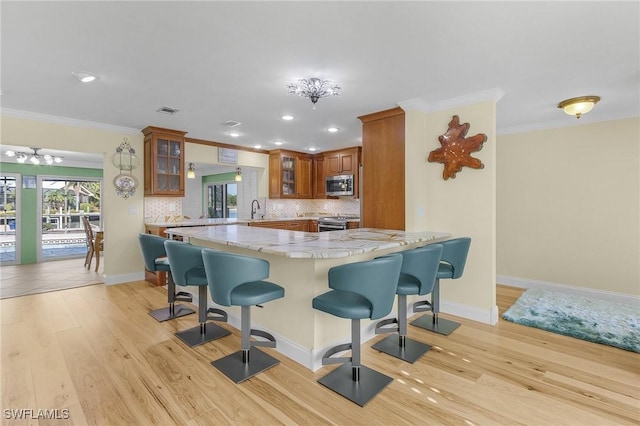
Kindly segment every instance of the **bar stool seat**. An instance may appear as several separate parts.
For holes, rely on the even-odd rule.
[[[235,383],[240,383],[267,369],[279,364],[279,360],[255,347],[259,346],[276,348],[276,341],[274,336],[264,331],[251,328],[251,306],[256,305],[262,308],[261,304],[284,297],[284,288],[272,282],[264,281],[269,275],[269,262],[262,259],[206,249],[202,249],[201,254],[206,272],[210,291],[213,301],[223,306],[241,306],[241,350],[214,361],[210,363]],[[251,336],[259,337],[263,340],[251,340]]]
[[[227,322],[227,312],[216,308],[208,308],[207,281],[207,275],[202,261],[201,248],[179,241],[165,240],[165,248],[173,277],[176,283],[183,286],[198,286],[198,313],[199,325],[195,327],[175,333],[178,338],[191,347],[197,346],[231,334],[228,330],[207,321],[216,321]]]
[[[432,293],[431,302],[427,301],[420,301],[413,303],[414,312],[432,311],[432,315],[424,315],[411,322],[411,325],[417,326],[443,335],[449,335],[459,327],[461,323],[441,318],[439,318],[440,308],[440,279],[459,279],[463,274],[471,242],[471,238],[467,237],[463,237],[442,242],[443,250],[442,257],[439,265],[435,283]]]
[[[376,334],[397,332],[397,336],[391,335],[373,345],[373,348],[408,362],[414,363],[425,353],[431,349],[431,345],[407,338],[407,295],[426,295],[432,292],[435,282],[439,264],[443,250],[443,246],[439,244],[432,244],[427,246],[401,252],[403,262],[396,293],[398,298],[397,317],[380,321],[376,326]]]
[[[163,271],[167,272],[167,289],[168,307],[150,311],[149,314],[158,321],[161,322],[172,319],[195,313],[195,310],[180,304],[175,304],[176,301],[192,302],[192,294],[185,292],[176,292],[175,283],[172,276],[169,263],[164,245],[166,239],[159,236],[148,234],[139,234],[138,237],[141,248],[146,269],[153,272]]]
[[[345,264],[331,268],[328,273],[329,288],[333,289],[316,297],[312,301],[313,308],[338,317],[351,319],[351,343],[338,345],[326,351],[322,359],[323,365],[342,363],[343,364],[317,381],[321,384],[357,404],[363,406],[388,385],[394,379],[361,364],[361,319],[378,319],[388,314],[392,309],[403,257],[397,253],[367,261]],[[351,357],[333,357],[335,355],[351,349]]]

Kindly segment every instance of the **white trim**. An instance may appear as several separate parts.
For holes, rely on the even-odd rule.
[[[636,306],[640,305],[640,296],[637,296],[600,290],[555,283],[508,276],[498,275],[495,280],[500,284],[521,288],[532,288],[555,291],[568,294],[626,304]]]
[[[478,103],[490,100],[497,102],[504,96],[505,92],[498,88],[495,88],[454,98],[447,99],[431,103],[428,103],[420,98],[414,98],[404,101],[398,102],[398,105],[404,110],[416,109],[422,112],[429,113],[439,111],[456,107]]]
[[[88,121],[69,118],[50,115],[12,109],[10,108],[1,108],[0,113],[5,116],[15,118],[27,119],[37,121],[86,128],[97,129],[132,135],[139,135],[142,129],[137,129],[126,127]]]
[[[572,117],[566,115],[563,117],[555,120],[528,124],[506,128],[497,128],[497,135],[500,136],[515,134],[528,133],[534,131],[550,130],[554,129],[565,128],[611,121],[620,120],[639,117],[636,112],[630,112],[629,114],[621,116],[611,117],[605,116],[601,114],[599,119],[592,119],[591,121],[578,120]]]
[[[136,273],[113,275],[103,275],[103,280],[105,285],[111,285],[127,283],[134,281],[140,281],[145,279],[144,276],[145,276],[144,272],[136,272]]]
[[[498,321],[498,308],[496,304],[489,309],[486,309],[457,303],[444,300],[441,300],[440,305],[440,310],[441,312],[461,317],[486,324],[495,325]]]

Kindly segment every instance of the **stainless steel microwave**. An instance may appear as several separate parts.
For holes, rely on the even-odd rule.
[[[331,196],[350,196],[354,195],[354,175],[339,175],[337,176],[329,176],[325,178],[325,183],[326,195]]]

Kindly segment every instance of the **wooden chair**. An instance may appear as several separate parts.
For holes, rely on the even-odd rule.
[[[93,229],[87,217],[82,215],[83,226],[85,231],[87,244],[87,254],[85,258],[85,266],[89,269],[91,268],[91,264],[94,254],[96,255],[96,264],[95,271],[97,272],[99,267],[100,261],[100,254],[103,250],[104,246],[103,239],[103,234],[101,231],[94,233]]]

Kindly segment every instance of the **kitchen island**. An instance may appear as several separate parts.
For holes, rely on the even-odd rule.
[[[270,275],[268,280],[285,287],[285,297],[270,303],[262,309],[253,309],[252,316],[254,326],[265,329],[276,336],[280,352],[314,371],[321,367],[321,357],[326,349],[337,344],[350,341],[350,323],[312,308],[312,298],[328,290],[327,276],[329,268],[343,264],[366,260],[393,252],[405,250],[448,239],[451,235],[445,232],[411,232],[365,228],[319,233],[310,233],[237,225],[226,226],[184,227],[169,228],[166,232],[171,236],[179,236],[193,244],[228,252],[262,258],[270,262]],[[373,336],[374,321],[362,321],[362,336],[364,342]],[[239,328],[239,308],[221,307],[228,312],[231,325]],[[393,309],[389,317],[396,315]],[[216,305],[209,299],[210,306]]]

